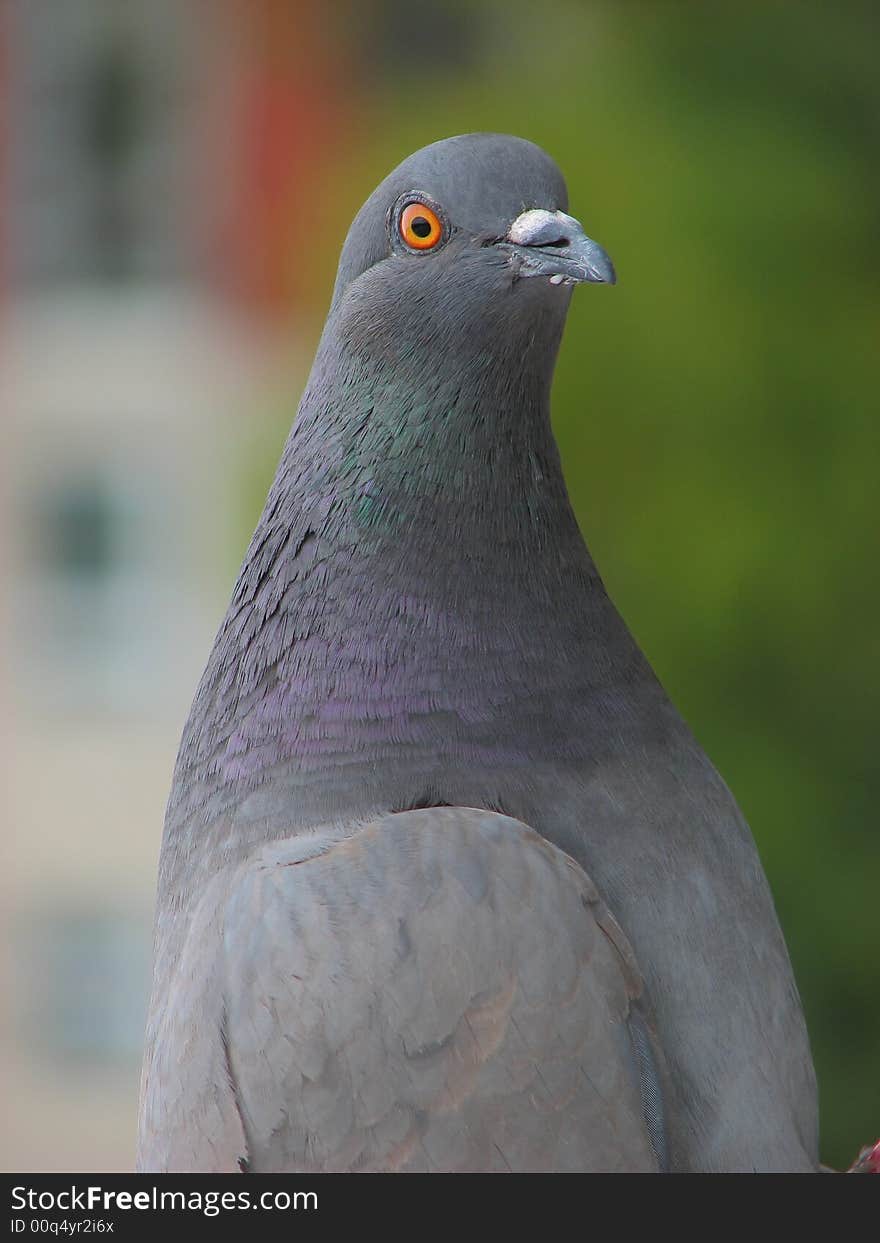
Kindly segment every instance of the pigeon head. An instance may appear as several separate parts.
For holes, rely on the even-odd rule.
[[[535,144],[513,136],[478,133],[454,137],[433,144],[408,157],[380,184],[356,216],[343,247],[331,311],[345,338],[393,357],[431,344],[444,353],[469,341],[482,349],[489,341],[515,343],[533,333],[535,316],[561,333],[572,285],[584,282],[615,283],[612,261],[569,212],[565,181],[552,159]]]

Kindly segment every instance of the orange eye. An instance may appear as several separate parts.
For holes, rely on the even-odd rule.
[[[442,223],[438,216],[430,207],[420,202],[412,202],[405,207],[401,213],[399,225],[401,237],[408,246],[417,250],[426,250],[435,247],[442,237]]]

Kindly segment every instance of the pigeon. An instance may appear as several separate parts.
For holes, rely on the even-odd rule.
[[[880,1174],[880,1139],[872,1145],[868,1145],[862,1148],[856,1160],[846,1172],[851,1173],[863,1173]]]
[[[816,1086],[803,1013],[773,901],[750,831],[731,794],[668,698],[608,596],[573,515],[550,422],[550,387],[573,287],[616,282],[611,259],[568,211],[566,183],[543,149],[514,136],[478,133],[438,141],[405,159],[368,198],[347,233],[324,331],[294,424],[184,728],[169,798],[159,868],[153,976],[141,1088],[138,1169],[193,1172],[543,1172],[818,1171]]]

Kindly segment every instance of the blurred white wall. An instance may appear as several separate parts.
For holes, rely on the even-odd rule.
[[[0,105],[8,123],[0,180],[0,447],[0,556],[5,574],[0,629],[7,801],[0,885],[3,1018],[0,1048],[4,1125],[0,1132],[0,1168],[7,1170],[123,1170],[132,1168],[143,1019],[147,994],[156,857],[177,739],[228,594],[230,535],[240,521],[230,501],[250,423],[273,365],[268,330],[205,279],[204,247],[219,201],[201,162],[208,114],[197,94],[208,74],[193,2],[140,4],[76,0],[46,6],[18,0],[3,11]]]

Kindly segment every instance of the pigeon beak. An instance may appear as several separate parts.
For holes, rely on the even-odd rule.
[[[511,252],[518,265],[518,277],[547,276],[554,285],[588,282],[616,284],[616,275],[611,259],[600,245],[588,237],[577,220],[563,212],[532,208],[516,218],[506,236],[497,244]]]

